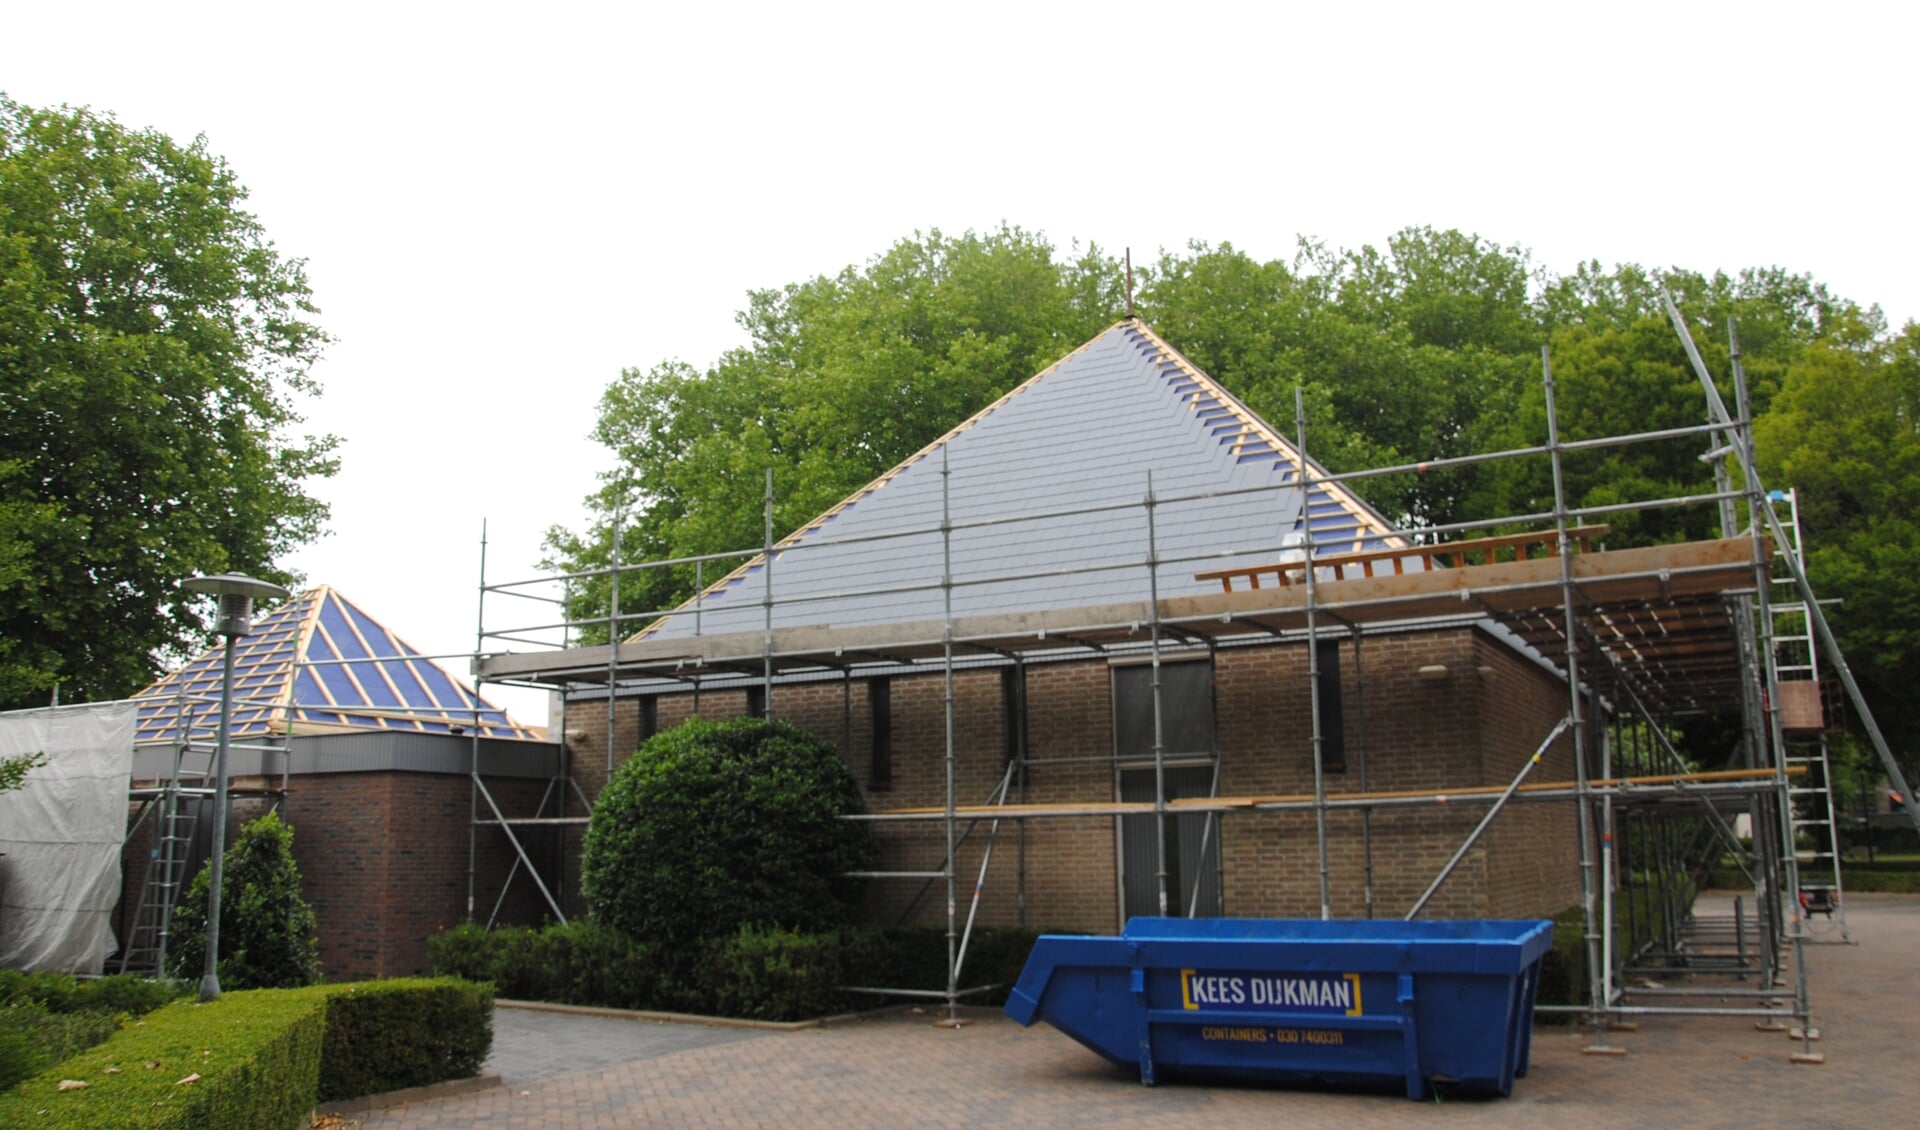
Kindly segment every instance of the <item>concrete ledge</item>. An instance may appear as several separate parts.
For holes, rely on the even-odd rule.
[[[462,1079],[449,1080],[427,1085],[321,1104],[315,1108],[315,1113],[348,1115],[386,1108],[406,1103],[442,1099],[499,1087],[503,1085],[499,1075],[488,1073]]]
[[[606,1007],[573,1005],[549,1002],[496,999],[494,1003],[496,1007],[662,1023],[681,1023],[724,1028],[753,1029],[771,1031],[798,1031],[900,1012],[904,1006],[890,1006],[872,1010],[793,1022],[778,1022],[643,1010],[629,1010]]]

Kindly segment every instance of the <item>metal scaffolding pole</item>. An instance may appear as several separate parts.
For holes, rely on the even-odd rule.
[[[1483,817],[1404,916],[1403,921],[1411,921],[1419,916],[1421,911],[1450,876],[1509,800],[1513,797],[1530,773],[1540,763],[1545,750],[1572,724],[1570,719],[1562,719],[1524,762],[1521,768],[1506,788],[1493,803]]]
[[[770,721],[774,718],[773,679],[774,630],[773,625],[774,595],[773,490],[773,471],[770,466],[766,471],[763,501],[763,515],[764,531],[762,552],[764,632],[762,716]]]
[[[947,948],[947,1026],[958,1027],[962,1022],[959,1013],[959,957],[956,914],[957,910],[956,807],[955,714],[952,592],[953,588],[951,499],[949,445],[941,444],[941,503],[943,628],[942,657],[944,734],[945,858],[943,864],[945,876]]]
[[[1596,883],[1592,850],[1593,825],[1586,759],[1585,730],[1580,679],[1579,638],[1564,480],[1550,352],[1542,347],[1543,384],[1554,497],[1554,516],[1558,537],[1557,546],[1561,578],[1563,624],[1566,643],[1564,658],[1570,708],[1574,763],[1578,796],[1576,803],[1585,945],[1587,950],[1589,1017],[1595,1040],[1593,1051],[1610,1050],[1606,1044],[1604,1019],[1608,1004],[1607,987],[1601,980],[1603,968],[1596,919]]]
[[[478,745],[474,742],[469,749],[470,787],[468,827],[469,831],[466,909],[466,919],[470,922],[474,920],[477,876],[477,848],[480,780],[478,758]],[[479,557],[479,586],[476,616],[476,654],[484,650],[485,630],[486,567],[487,547],[487,522],[483,517]],[[476,696],[478,691],[478,677],[476,673]]]
[[[1785,559],[1822,646],[1849,695],[1888,776],[1902,796],[1908,816],[1916,830],[1920,832],[1920,805],[1867,705],[1808,580],[1803,565],[1790,554]],[[1750,442],[1737,438],[1737,430],[1696,348],[1689,329],[1669,294],[1662,294],[1670,318],[1681,338],[1694,369],[1707,394],[1717,424],[1728,431],[1728,441],[1737,452],[1747,479],[1750,498],[1756,500],[1756,513],[1764,516],[1776,546],[1788,543],[1785,533],[1761,483]]]
[[[1317,626],[1316,619],[1317,590],[1311,498],[1311,471],[1306,451],[1306,425],[1303,390],[1296,385],[1295,398],[1302,522],[1305,588],[1306,640],[1310,696],[1311,749],[1313,764],[1317,858],[1321,920],[1331,920],[1330,872],[1326,825],[1325,782]]]
[[[621,547],[624,517],[624,498],[616,503],[611,533],[610,556],[608,642],[606,727],[606,779],[610,780],[615,767],[615,748],[617,729],[617,698],[615,691],[618,673],[618,659],[620,636]]]
[[[1159,614],[1157,544],[1154,493],[1152,471],[1148,469],[1146,479],[1146,493],[1143,501],[1147,540],[1146,567],[1149,581],[1150,679],[1155,787],[1154,815],[1156,864],[1157,906],[1159,916],[1167,917],[1170,904],[1167,845],[1163,708],[1161,680],[1161,642]]]

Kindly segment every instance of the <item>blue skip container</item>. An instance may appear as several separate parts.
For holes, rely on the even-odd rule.
[[[1507,1096],[1527,1068],[1540,961],[1552,944],[1551,921],[1427,920],[1423,921],[1141,918],[1131,920],[1120,937],[1042,935],[1004,1009],[1023,1026],[1042,1019],[1115,1064],[1138,1067],[1142,1083],[1154,1084],[1160,1074],[1358,1087],[1403,1082],[1409,1098],[1424,1099],[1432,1082]]]

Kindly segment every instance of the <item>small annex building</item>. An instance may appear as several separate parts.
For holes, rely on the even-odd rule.
[[[1136,914],[1317,916],[1398,916],[1408,911],[1486,810],[1431,802],[1434,793],[1502,787],[1538,751],[1540,780],[1572,779],[1568,679],[1542,651],[1475,601],[1431,598],[1348,617],[1315,614],[1300,592],[1408,580],[1437,566],[1388,521],[1136,318],[1114,325],[619,646],[482,657],[481,676],[563,687],[572,774],[589,797],[646,735],[691,717],[770,713],[838,743],[861,784],[894,872],[869,884],[869,914],[877,921],[942,921],[949,911],[932,878],[945,862],[943,811],[949,792],[964,809],[955,861],[963,892],[982,878],[977,923],[1108,933]],[[1574,805],[1551,802],[1512,806],[1459,863],[1426,913],[1470,918],[1551,915],[1581,900]],[[1421,805],[1337,803],[1341,794],[1394,795],[1427,797]],[[1316,563],[1311,578],[1298,562],[1309,532]],[[1318,817],[1324,817],[1328,882],[1321,878]],[[1560,569],[1521,552],[1516,568]]]
[[[434,932],[478,916],[482,921],[539,922],[543,905],[524,868],[529,863],[557,882],[559,845],[516,840],[472,820],[490,799],[517,812],[534,811],[561,771],[561,752],[540,730],[519,724],[330,586],[308,589],[260,616],[235,648],[234,708],[229,754],[232,806],[228,843],[241,824],[273,808],[291,825],[305,894],[316,912],[323,974],[333,981],[429,973],[426,942]],[[213,755],[219,730],[223,650],[215,647],[140,692],[122,903],[115,922],[122,950],[107,968],[153,969],[163,906],[198,873],[210,850]]]

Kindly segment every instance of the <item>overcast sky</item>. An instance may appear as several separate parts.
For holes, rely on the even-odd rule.
[[[677,358],[703,366],[744,338],[732,320],[746,293],[859,264],[916,230],[988,228],[1001,222],[1146,258],[1194,240],[1229,241],[1261,258],[1288,257],[1303,233],[1337,246],[1379,245],[1405,225],[1454,227],[1531,250],[1538,264],[1565,273],[1583,259],[1727,271],[1766,265],[1809,274],[1899,323],[1920,318],[1920,234],[1916,234],[1913,54],[1920,32],[1915,4],[1175,4],[757,5],[117,4],[16,5],[0,26],[0,89],[27,105],[81,104],[183,138],[202,133],[251,190],[250,204],[283,254],[304,259],[332,344],[316,373],[326,392],[306,409],[311,429],[344,437],[342,473],[316,490],[333,505],[330,535],[291,562],[314,583],[329,583],[426,653],[474,650],[483,519],[490,582],[532,577],[549,524],[579,525],[605,456],[587,437],[599,393],[623,368]],[[542,698],[510,691],[493,697],[538,724]],[[541,618],[491,602],[490,630]]]

